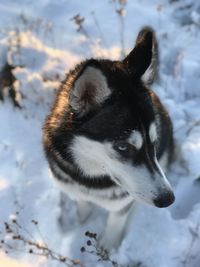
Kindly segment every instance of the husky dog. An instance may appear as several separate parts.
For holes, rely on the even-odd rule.
[[[175,198],[170,185],[164,174],[172,158],[173,152],[173,132],[170,117],[157,96],[148,86],[153,82],[156,73],[157,59],[157,44],[154,32],[151,28],[145,27],[139,32],[135,46],[128,56],[121,61],[116,61],[97,59],[86,60],[75,67],[67,76],[61,85],[50,113],[45,121],[43,139],[45,153],[54,176],[61,189],[73,199],[77,201],[78,211],[82,221],[86,219],[90,211],[90,201],[108,210],[109,214],[105,231],[99,240],[100,244],[108,249],[120,245],[130,208],[135,201],[141,201],[160,208],[168,206],[173,203]]]

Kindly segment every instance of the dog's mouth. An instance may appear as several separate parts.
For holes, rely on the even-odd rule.
[[[124,187],[120,181],[120,179],[118,177],[114,176],[113,175],[113,179],[117,185],[123,188]]]
[[[122,184],[119,178],[115,176],[113,178],[117,185],[119,186],[127,192],[133,199],[138,201],[141,202],[146,203],[152,206],[160,208],[165,208],[169,206],[174,203],[175,199],[175,196],[173,192],[168,190],[165,190],[167,191],[163,193],[158,195],[156,194],[153,195],[155,196],[151,198],[153,199],[149,199],[142,193],[137,191],[131,192],[129,188]]]
[[[150,205],[159,208],[165,208],[173,204],[175,200],[175,197],[173,192],[168,192],[159,196],[156,197],[152,199],[147,199],[142,193],[138,192],[134,192],[135,196],[129,193],[132,197],[137,199],[138,201],[149,204]]]

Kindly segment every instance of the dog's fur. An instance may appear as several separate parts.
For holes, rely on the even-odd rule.
[[[91,59],[81,63],[67,75],[59,90],[54,104],[45,124],[43,139],[46,155],[51,169],[60,188],[79,203],[79,210],[83,221],[89,215],[89,207],[87,202],[92,202],[110,211],[106,229],[99,242],[107,248],[111,248],[119,244],[130,207],[134,201],[142,201],[158,207],[168,207],[175,199],[170,185],[165,176],[165,171],[172,158],[173,152],[173,139],[172,124],[168,114],[155,93],[146,86],[153,82],[156,73],[157,59],[157,43],[152,28],[145,27],[140,32],[137,38],[135,47],[125,59],[121,61],[99,60]]]

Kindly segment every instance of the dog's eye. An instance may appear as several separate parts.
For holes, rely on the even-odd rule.
[[[124,156],[131,156],[134,151],[135,151],[134,147],[130,144],[126,142],[120,141],[116,142],[115,141],[114,148],[114,149]]]
[[[121,151],[126,151],[128,148],[128,144],[122,143],[123,144],[118,144],[117,147],[118,150]]]

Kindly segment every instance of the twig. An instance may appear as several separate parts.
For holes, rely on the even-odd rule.
[[[124,19],[125,15],[125,7],[127,3],[127,0],[112,0],[111,2],[113,3],[115,8],[115,12],[116,12],[119,18],[120,25],[119,26],[120,39],[121,47],[121,56],[122,58],[125,57],[125,41],[124,39],[125,23]]]
[[[192,255],[192,251],[194,247],[195,242],[198,240],[199,240],[200,236],[199,237],[200,224],[198,223],[195,228],[193,228],[189,227],[189,230],[192,236],[192,238],[191,243],[187,252],[185,258],[182,262],[183,263],[183,267],[191,267],[191,261],[194,256]]]
[[[189,135],[191,131],[192,131],[195,126],[200,126],[200,120],[196,120],[198,121],[194,121],[187,131],[186,134]]]
[[[77,32],[82,32],[85,37],[89,40],[91,41],[91,39],[87,31],[84,26],[84,23],[85,19],[83,16],[82,18],[80,14],[76,14],[78,15],[73,16],[70,20],[74,22],[77,27]]]
[[[200,126],[200,120],[195,121],[191,122],[190,126],[189,127],[186,132],[186,136],[187,135],[191,134],[189,133],[195,128],[193,127]],[[175,129],[174,132],[177,132],[183,129],[188,127],[188,125],[184,125],[180,126],[180,127]]]
[[[104,35],[102,31],[99,23],[96,16],[95,11],[92,11],[91,14],[93,18],[94,22],[99,33],[100,38],[105,47],[108,47],[106,42],[105,39]]]
[[[20,224],[18,220],[14,218],[9,222],[5,222],[4,225],[5,230],[4,233],[0,231],[0,235],[3,235],[0,242],[1,242],[1,248],[8,254],[12,252],[23,252],[34,255],[38,255],[43,256],[49,259],[57,261],[68,267],[77,266],[84,267],[84,266],[80,261],[79,259],[70,259],[70,258],[59,253],[53,250],[41,239],[41,243],[37,241],[35,241],[30,233]],[[19,243],[19,245],[22,241],[21,247],[23,247],[21,249],[17,248],[11,244],[9,244],[6,240],[7,235],[8,236],[9,236],[11,240]],[[36,228],[42,239],[41,233],[39,229],[38,223],[36,220],[32,220],[31,222]]]
[[[122,265],[115,261],[111,259],[108,251],[102,247],[99,247],[98,244],[97,240],[97,235],[98,234],[87,231],[85,232],[85,236],[89,237],[86,243],[86,248],[85,246],[81,247],[80,251],[83,253],[88,253],[97,256],[99,262],[100,261],[105,261],[111,263],[113,267],[131,267],[128,265]],[[144,266],[141,262],[137,262],[130,266],[135,267],[144,267]]]

